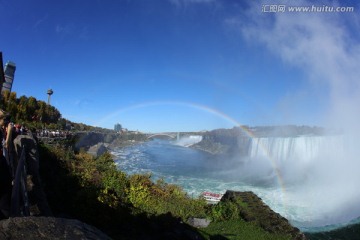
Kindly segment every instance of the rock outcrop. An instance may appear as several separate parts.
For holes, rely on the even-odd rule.
[[[74,136],[74,140],[75,144],[74,147],[77,152],[82,149],[95,156],[101,155],[105,151],[104,147],[109,150],[120,147],[128,146],[139,142],[146,141],[147,139],[145,134],[137,133],[111,133],[89,132],[79,132]]]
[[[19,240],[25,239],[29,240],[36,239],[54,239],[52,240],[61,239],[98,239],[105,240],[112,239],[98,229],[94,227],[76,220],[70,219],[47,217],[19,217],[17,218],[13,218],[7,219],[0,221],[0,239],[4,239]]]
[[[250,191],[246,192],[241,192],[231,191],[227,190],[221,200],[222,202],[227,201],[231,201],[240,204],[240,216],[246,221],[251,222],[255,222],[265,230],[271,233],[283,233],[291,235],[293,240],[305,240],[306,238],[304,234],[297,228],[292,226],[287,219],[283,217],[279,214],[275,212],[260,199],[257,195]]]
[[[192,217],[188,219],[188,224],[194,227],[199,228],[204,228],[208,227],[208,225],[212,222],[208,219],[202,218],[196,218]]]
[[[235,128],[231,129],[219,129],[204,133],[201,141],[191,146],[193,148],[208,152],[214,155],[235,155],[233,154],[246,156],[248,147],[250,140],[249,136],[245,135],[243,131],[239,128]]]
[[[95,145],[90,147],[88,151],[86,152],[88,153],[95,157],[97,157],[103,154],[108,150],[105,145],[104,143],[99,143]]]
[[[110,143],[115,139],[117,135],[114,133],[115,134],[111,134],[92,132],[77,132],[75,136],[75,149],[78,150],[83,149],[87,150],[91,147],[99,143],[105,143],[109,144]]]

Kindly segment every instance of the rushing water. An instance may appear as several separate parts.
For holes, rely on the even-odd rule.
[[[360,215],[360,207],[354,208],[357,204],[358,192],[352,192],[355,184],[348,184],[344,192],[344,187],[327,183],[337,183],[333,181],[328,182],[328,175],[317,169],[318,164],[312,164],[318,156],[321,146],[326,146],[326,150],[337,146],[338,153],[342,151],[340,147],[341,138],[329,138],[325,140],[320,137],[289,139],[267,139],[263,138],[253,139],[249,147],[249,157],[236,156],[230,157],[218,157],[202,151],[186,147],[200,140],[194,137],[190,139],[183,139],[174,142],[162,140],[155,140],[114,151],[118,168],[129,174],[140,173],[151,173],[153,179],[163,178],[166,182],[180,185],[191,197],[197,197],[204,191],[209,191],[217,193],[225,193],[226,190],[253,191],[268,205],[276,212],[289,219],[291,223],[305,231],[317,231],[328,229],[346,224]],[[344,199],[338,200],[338,194],[346,195]],[[330,174],[333,174],[332,170],[327,170]],[[349,190],[352,195],[347,197]],[[300,159],[295,158],[299,156],[304,156]],[[336,181],[341,185],[345,183]],[[350,204],[344,207],[344,203]]]

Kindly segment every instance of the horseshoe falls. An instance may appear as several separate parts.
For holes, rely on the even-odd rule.
[[[140,173],[151,173],[154,180],[162,178],[169,183],[180,185],[190,196],[197,197],[204,191],[223,193],[227,190],[246,191],[252,191],[262,198],[264,202],[277,212],[288,219],[294,226],[298,227],[303,231],[319,231],[336,228],[358,220],[360,215],[360,191],[357,185],[360,181],[359,149],[354,137],[336,135],[334,136],[263,137],[237,137],[237,144],[239,149],[246,149],[231,155],[215,155],[190,147],[185,147],[197,141],[202,141],[199,137],[190,137],[182,142],[160,140],[158,139],[125,148],[114,149],[113,153],[116,157],[115,161],[119,169],[129,174]]]

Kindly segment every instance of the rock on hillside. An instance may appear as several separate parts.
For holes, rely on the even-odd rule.
[[[77,220],[67,219],[62,218],[44,217],[19,217],[17,218],[12,218],[0,221],[0,239],[22,240],[23,239],[31,240],[34,239],[54,239],[52,240],[61,239],[103,239],[101,240],[112,239],[106,235],[95,227],[88,225]]]
[[[93,155],[97,155],[98,148],[101,147],[101,148],[106,147],[107,149],[111,149],[119,147],[127,146],[139,142],[146,141],[147,138],[145,134],[137,133],[111,133],[89,132],[78,132],[74,137],[75,146],[75,150],[79,151],[81,148],[87,151],[91,150],[89,153]],[[93,149],[89,148],[93,147]]]
[[[240,216],[246,221],[250,222],[254,222],[260,226],[266,231],[273,233],[283,233],[291,235],[293,240],[307,240],[306,236],[297,228],[292,226],[287,219],[283,217],[279,214],[275,212],[260,199],[257,195],[250,191],[246,192],[239,192],[227,190],[221,200],[222,202],[229,201],[235,202],[239,205],[240,209]]]
[[[115,139],[117,134],[111,134],[92,132],[77,132],[75,136],[75,149],[78,150],[82,148],[83,148],[87,151],[90,147],[95,145],[99,143],[105,143],[109,144],[110,143]]]
[[[90,147],[88,151],[86,152],[94,156],[95,157],[97,157],[103,154],[107,151],[107,149],[104,143],[99,143],[95,145]]]
[[[204,134],[201,141],[191,146],[193,148],[208,152],[215,155],[227,155],[231,156],[236,154],[237,155],[241,155],[246,156],[250,140],[249,136],[242,136],[241,132],[231,129],[227,130],[221,129],[219,130],[215,130],[208,132]]]

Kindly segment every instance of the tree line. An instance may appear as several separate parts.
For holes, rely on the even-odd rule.
[[[7,112],[10,116],[10,121],[14,123],[20,124],[30,129],[44,129],[42,128],[50,129],[67,130],[90,131],[106,131],[105,129],[97,127],[90,126],[82,123],[75,123],[63,118],[59,110],[43,101],[39,100],[32,96],[28,97],[24,95],[18,98],[17,97],[17,93],[15,92],[4,91],[0,100],[0,108]]]

